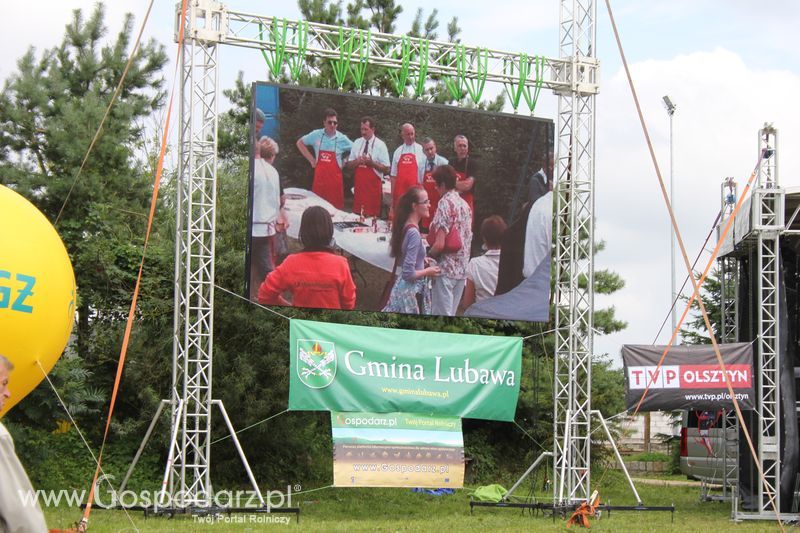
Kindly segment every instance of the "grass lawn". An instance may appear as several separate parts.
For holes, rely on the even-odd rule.
[[[452,532],[475,529],[513,531],[533,529],[537,531],[565,531],[565,521],[558,516],[555,521],[549,516],[524,514],[518,509],[476,508],[471,516],[469,511],[470,489],[458,490],[455,495],[438,497],[413,493],[408,489],[328,489],[293,496],[292,504],[301,508],[300,528],[305,531],[427,531]],[[636,487],[646,505],[660,506],[674,504],[676,508],[673,523],[669,512],[614,512],[609,518],[605,513],[601,519],[592,519],[592,530],[601,531],[643,532],[648,531],[700,532],[709,533],[720,531],[778,531],[777,522],[750,522],[735,524],[730,521],[730,504],[726,502],[699,502],[697,487],[656,486],[641,484]],[[144,518],[142,512],[129,512],[135,527],[142,531],[217,532],[280,530],[286,525],[251,522],[251,518],[267,520],[266,515],[232,515],[242,521],[238,523],[204,523],[190,517],[166,518]],[[636,500],[619,472],[609,471],[604,476],[600,470],[593,481],[593,488],[599,490],[603,502],[619,505],[634,505]],[[94,509],[89,526],[89,532],[134,531],[133,526],[123,512]],[[46,517],[50,528],[67,528],[80,518],[80,510],[66,507],[46,508]],[[290,527],[297,527],[293,514],[276,514],[271,516],[292,517]],[[521,487],[515,494],[524,497],[529,487]],[[787,532],[799,529],[787,527]]]

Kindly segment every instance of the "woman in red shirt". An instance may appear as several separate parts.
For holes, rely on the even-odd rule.
[[[259,288],[258,301],[263,304],[282,305],[300,307],[338,309],[354,309],[356,299],[356,291],[347,260],[343,257],[335,254],[331,248],[333,229],[330,214],[322,206],[311,206],[303,212],[299,233],[300,239],[304,247],[303,251],[287,257],[284,262],[267,276]],[[284,292],[292,293],[292,302],[283,297]]]

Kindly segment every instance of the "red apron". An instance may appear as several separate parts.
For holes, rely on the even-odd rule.
[[[428,194],[428,198],[430,201],[429,217],[427,217],[420,222],[420,227],[424,229],[429,229],[430,223],[436,212],[440,198],[439,192],[436,187],[436,183],[432,175],[432,171],[426,171],[423,178],[423,187]]]
[[[312,189],[314,193],[326,200],[338,209],[343,209],[344,205],[343,190],[343,182],[342,171],[337,161],[335,152],[331,151],[320,151],[317,159],[317,163],[315,168]]]
[[[416,160],[416,155],[413,153],[407,153],[401,155],[397,165],[397,175],[395,181],[393,195],[393,206],[396,207],[401,196],[409,189],[419,184],[418,179],[418,168]]]
[[[374,170],[366,165],[359,165],[356,169],[354,175],[354,194],[353,213],[361,214],[363,209],[363,215],[372,217],[379,216],[381,211],[382,189],[382,180],[375,174]]]
[[[474,220],[473,194],[471,190],[467,192],[460,192],[461,197],[465,200],[469,207]],[[458,182],[464,181],[468,177],[464,173],[456,171],[457,181]]]

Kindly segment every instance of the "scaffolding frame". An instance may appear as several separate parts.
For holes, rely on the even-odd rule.
[[[593,334],[594,168],[595,96],[598,90],[599,63],[594,57],[596,7],[595,0],[560,0],[559,58],[540,58],[542,67],[534,76],[528,55],[368,31],[366,44],[359,46],[353,61],[394,70],[422,78],[431,73],[482,89],[486,82],[500,83],[512,90],[551,89],[558,95],[556,158],[557,189],[555,319],[556,323],[554,441],[554,499],[563,504],[590,498],[591,364]],[[229,45],[257,49],[284,58],[342,61],[345,54],[353,52],[352,40],[364,36],[363,30],[235,12],[215,0],[194,0],[187,6],[184,49],[181,58],[180,152],[177,194],[174,301],[173,377],[170,454],[159,499],[181,508],[206,507],[214,496],[210,476],[211,454],[211,411],[214,404],[225,410],[212,393],[214,266],[216,203],[219,45]],[[259,490],[242,451],[238,450],[255,490]],[[282,39],[276,39],[274,28],[280,28]],[[176,29],[181,19],[180,5],[176,17]]]
[[[777,130],[769,123],[758,131],[758,154],[766,155],[769,150],[773,151],[771,157],[763,157],[758,169],[757,180],[751,201],[752,240],[756,247],[758,276],[756,316],[757,320],[755,365],[758,370],[756,387],[758,392],[756,428],[758,436],[757,459],[764,478],[758,485],[755,512],[742,512],[736,505],[733,510],[734,519],[774,519],[776,514],[772,503],[780,512],[780,476],[781,472],[780,449],[781,424],[780,397],[779,295],[780,249],[780,235],[784,229],[784,190],[780,188],[778,173]]]
[[[593,348],[594,226],[594,168],[595,94],[578,91],[577,84],[583,76],[592,74],[577,67],[573,72],[577,83],[570,92],[558,92],[558,113],[556,167],[556,222],[555,286],[554,425],[554,501],[558,504],[586,501],[590,496],[591,400],[591,365]],[[560,54],[562,58],[573,57],[578,65],[594,57],[596,8],[595,0],[561,1],[560,20]]]

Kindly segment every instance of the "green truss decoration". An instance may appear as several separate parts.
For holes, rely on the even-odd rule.
[[[340,26],[338,29],[338,46],[339,58],[330,60],[333,69],[334,77],[337,83],[337,87],[342,90],[348,73],[350,69],[350,65],[354,46],[355,29],[349,28],[349,34],[345,38],[346,32],[345,28]]]
[[[355,48],[359,59],[350,66],[350,70],[355,86],[360,90],[362,89],[369,60],[372,35],[371,30],[358,30],[358,42]]]
[[[477,105],[480,101],[485,85],[488,72],[488,49],[484,48],[478,50],[470,56],[470,67],[474,67],[477,72],[476,79],[464,77],[464,84],[473,103]]]
[[[388,73],[392,80],[395,91],[398,96],[402,96],[409,74],[411,58],[411,41],[407,35],[403,35],[401,41],[400,60],[400,64],[396,69],[389,69]],[[391,56],[395,58],[398,56],[395,49]]]
[[[412,86],[415,92],[415,97],[419,98],[424,94],[425,84],[427,80],[427,74],[430,56],[429,55],[429,43],[428,39],[421,39],[419,43],[417,76],[414,79],[413,75],[411,79]]]
[[[531,88],[527,87],[523,94],[531,114],[533,115],[542,87],[543,83],[545,63],[545,60],[544,56],[534,56],[535,78],[534,77],[535,83],[533,90],[533,95],[531,95]]]
[[[521,54],[518,62],[511,60],[505,60],[504,65],[503,72],[511,76],[517,76],[517,82],[513,84],[508,83],[504,84],[505,91],[515,112],[517,111],[522,97],[524,97],[531,114],[533,114],[536,106],[543,82],[544,66],[544,56],[535,56],[531,59],[526,53]],[[530,77],[532,69],[534,72],[534,82],[533,93],[531,93],[531,88],[527,83]]]
[[[300,75],[305,64],[305,56],[308,45],[309,23],[306,21],[301,21],[296,25],[296,29],[292,37],[291,44],[297,48],[297,53],[294,55],[287,55],[286,60],[290,71],[292,81],[298,81]]]
[[[268,66],[270,72],[275,79],[279,78],[282,71],[285,56],[287,40],[288,26],[287,20],[285,18],[280,21],[273,19],[269,29],[269,36],[276,50],[272,51],[267,51],[262,48],[261,52]],[[258,22],[259,31],[259,38],[264,40],[264,28],[260,21]],[[282,24],[281,30],[277,27]]]
[[[452,59],[455,64],[456,72],[456,76],[447,76],[443,78],[445,84],[451,95],[456,101],[460,101],[463,96],[463,88],[467,66],[465,47],[461,44],[455,44],[455,57]]]

